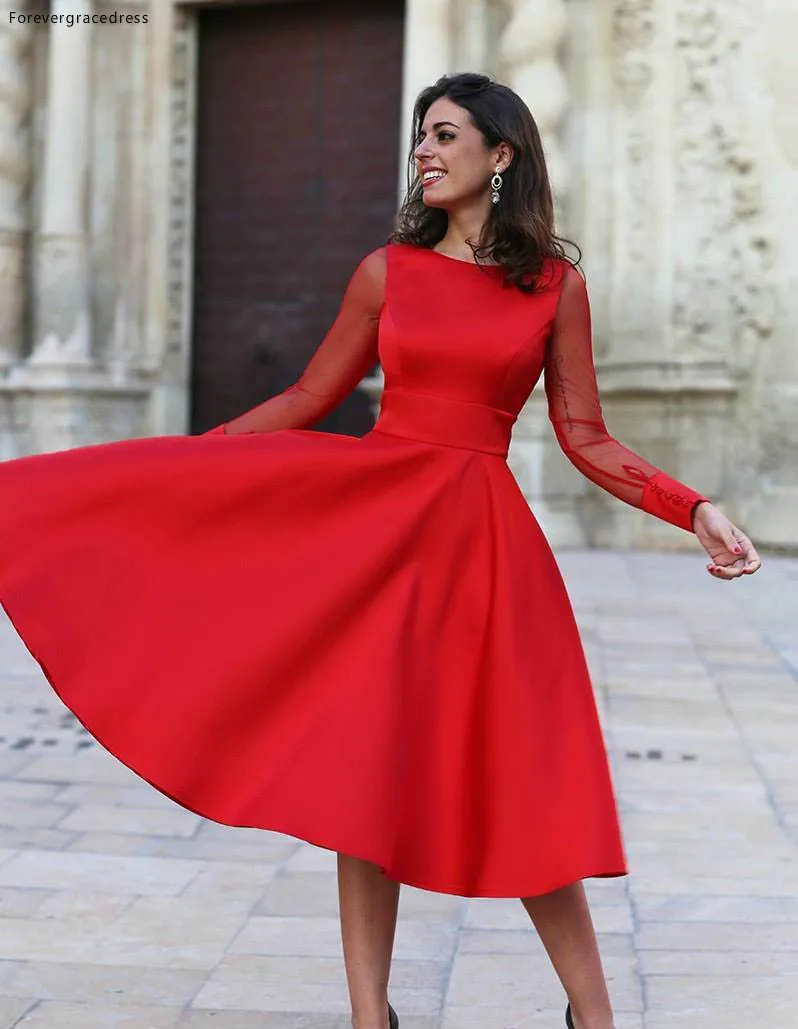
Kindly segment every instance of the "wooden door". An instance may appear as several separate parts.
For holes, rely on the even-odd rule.
[[[282,2],[208,8],[200,10],[192,382],[192,431],[199,432],[243,412],[294,382],[332,324],[348,279],[364,255],[384,242],[392,227],[397,195],[404,0],[328,0],[324,2]],[[367,397],[359,389],[317,428],[360,435],[374,424]]]

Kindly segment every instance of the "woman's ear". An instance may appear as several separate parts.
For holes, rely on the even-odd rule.
[[[499,147],[499,161],[505,171],[508,168],[514,156],[514,149],[510,144],[502,143]]]

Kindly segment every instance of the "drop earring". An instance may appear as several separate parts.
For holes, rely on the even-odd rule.
[[[500,198],[499,191],[503,183],[502,177],[500,173],[501,167],[497,164],[495,173],[491,180],[492,194],[491,199],[494,204],[498,203]]]

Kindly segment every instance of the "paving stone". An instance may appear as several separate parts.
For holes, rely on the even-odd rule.
[[[0,865],[0,886],[15,886],[60,889],[84,889],[115,894],[129,892],[165,896],[180,893],[195,877],[201,869],[200,863],[156,858],[125,857],[123,861],[114,856],[95,854],[54,853],[45,851],[29,850],[16,854]]]
[[[26,1013],[34,1009],[38,1003],[37,999],[33,998],[13,998],[0,996],[0,1029],[12,1029],[20,1024],[23,1017]]]
[[[333,851],[305,844],[299,845],[285,863],[285,871],[290,872],[329,872],[335,874],[337,870],[337,856]]]
[[[173,1029],[177,1024],[181,1014],[180,1009],[164,1007],[126,1007],[100,1003],[84,1004],[42,1001],[20,1020],[19,1025],[25,1029],[89,1029],[115,1029],[120,1026],[126,1029]]]
[[[291,844],[287,846],[271,842],[259,844],[257,840],[231,840],[163,837],[148,837],[135,834],[87,833],[76,835],[66,848],[73,852],[179,858],[204,862],[217,860],[227,862],[243,861],[247,863],[260,861],[281,865],[286,862],[295,849]]]
[[[182,810],[168,797],[144,783],[139,786],[109,786],[93,784],[77,783],[55,787],[56,792],[53,798],[56,802],[74,805],[88,805],[156,808],[163,810]],[[33,787],[38,784],[29,783],[25,786]]]
[[[200,817],[173,805],[170,809],[93,805],[85,804],[73,810],[62,819],[59,826],[62,830],[83,832],[90,831],[110,832],[126,834],[187,837],[191,837],[203,821]]]
[[[760,924],[747,921],[734,923],[714,922],[652,922],[640,924],[635,935],[635,942],[638,953],[653,950],[675,953],[683,950],[761,952],[787,951],[793,954],[798,968],[798,924],[777,922]]]
[[[346,1013],[349,1009],[349,998],[344,977],[340,975],[334,982],[320,983],[286,980],[275,982],[261,979],[257,970],[248,970],[232,959],[216,970],[197,996],[193,1006],[197,1008],[208,1007],[224,1010],[239,1009],[246,1010],[309,1011]]]
[[[741,951],[681,950],[677,951],[641,950],[638,956],[638,967],[644,976],[668,975],[674,976],[720,977],[798,975],[798,965],[795,952],[786,950],[756,951]]]
[[[447,1004],[466,1007],[499,1007],[510,999],[513,1004],[525,1003],[532,1007],[537,1004],[554,1006],[562,994],[562,988],[548,961],[540,953],[527,955],[487,954],[457,954],[447,997]],[[642,1011],[642,1001],[634,967],[634,956],[619,958],[604,956],[603,962],[613,1001],[618,1010]]]
[[[303,916],[275,916],[271,917],[253,917],[249,919],[231,946],[230,951],[237,954],[266,954],[304,956],[337,957],[342,951],[339,919],[335,917]]]
[[[751,1029],[765,1025],[770,1029],[793,1029],[798,1008],[798,976],[704,976],[645,976],[648,1009],[646,1019],[647,1029],[668,1029],[667,1016],[671,1019],[670,1023],[684,1024],[688,1019],[695,1025],[710,1026],[714,1029]]]
[[[793,869],[789,874],[774,873],[764,878],[747,878],[727,876],[675,875],[671,873],[659,874],[650,869],[635,889],[634,894],[637,899],[649,894],[658,895],[690,896],[763,897],[777,898],[798,896],[798,870]]]
[[[558,555],[580,625],[618,793],[631,876],[585,882],[619,1029],[672,1029],[676,1025],[716,1029],[794,1029],[798,1002],[798,851],[798,600],[792,602],[798,559],[769,557],[766,572],[732,591],[705,577],[700,556],[619,551],[569,551]],[[351,1029],[339,920],[335,853],[281,833],[223,826],[185,811],[95,746],[78,749],[79,731],[7,624],[0,621],[0,691],[9,732],[34,738],[24,752],[0,751],[0,1028],[83,1029],[120,1025],[148,1029]],[[518,899],[460,898],[404,886],[400,899],[390,994],[406,1029],[562,1029],[565,997],[527,913]],[[43,733],[59,738],[58,751],[46,752]]]
[[[540,952],[541,945],[536,933],[531,928],[522,930],[478,929],[465,929],[459,934],[458,955],[476,953],[495,954],[522,954],[527,955]],[[601,954],[607,956],[621,956],[631,958],[635,953],[633,933],[625,935],[618,933],[597,933]]]
[[[25,917],[34,914],[53,894],[52,890],[9,887],[2,887],[0,891],[0,917]]]
[[[530,919],[520,900],[500,898],[470,898],[468,904],[467,912],[463,924],[465,928],[474,929],[509,929],[533,931]]]
[[[47,783],[25,782],[9,779],[0,779],[0,811],[5,812],[5,805],[7,801],[13,801],[38,802],[56,800],[60,803],[72,803],[69,801],[62,801],[59,796],[60,787]]]
[[[465,1007],[446,1004],[440,1029],[536,1029],[564,1029],[565,1000],[561,997],[561,1004],[550,1001],[546,1004],[508,999],[497,1005],[473,1006]],[[615,1003],[615,1029],[645,1029],[641,1013],[620,1010]]]
[[[118,967],[99,966],[86,963],[60,963],[39,961],[17,962],[14,972],[1,981],[0,992],[7,997],[36,997],[42,999],[92,1005],[103,999],[115,1006],[156,1007],[161,1006],[181,1008],[191,1002],[203,984],[207,974],[202,971],[149,967],[143,973],[141,967]]]
[[[37,919],[51,919],[57,921],[78,921],[84,924],[95,923],[102,925],[116,918],[136,901],[136,896],[132,894],[122,896],[61,890],[51,893],[47,899],[43,901],[34,913]]]
[[[344,1012],[282,1011],[278,1010],[260,1011],[205,1009],[188,1009],[178,1023],[179,1029],[351,1029],[351,1019],[349,1011]],[[436,1015],[421,1015],[409,1012],[402,1006],[401,1029],[438,1029],[440,1018]]]
[[[791,924],[798,920],[798,896],[766,897],[690,896],[663,896],[643,893],[636,896],[636,908],[638,921],[719,922],[764,923],[771,922]]]
[[[283,871],[276,875],[265,890],[261,899],[254,910],[254,914],[260,916],[299,916],[306,915],[310,916],[337,917],[339,909],[336,875],[327,872],[315,873],[311,872],[290,874]]]
[[[25,769],[33,763],[31,758],[23,753],[0,751],[0,778],[9,778],[16,775],[20,775]]]
[[[141,779],[99,747],[69,756],[48,756],[27,762],[25,767],[18,774],[23,781],[41,781],[66,784],[78,782],[129,785],[141,784]]]
[[[28,800],[20,799],[3,799],[0,809],[0,826],[13,829],[42,828],[47,829],[55,827],[73,810],[68,806],[42,802],[32,803]]]
[[[0,846],[13,849],[28,848],[55,850],[64,850],[74,842],[77,834],[66,832],[56,829],[30,827],[24,828],[0,827]]]
[[[205,988],[194,1002],[194,1007],[214,1007],[218,1010],[231,1009],[277,1011],[283,1010],[348,1012],[348,1005],[342,956],[337,958],[270,956],[229,956],[214,972]],[[446,966],[430,969],[430,963],[396,961],[396,976],[392,978],[391,995],[397,1006],[402,1004],[405,1013],[424,1013],[433,997],[433,1011],[437,1010],[441,995],[441,984],[446,975]],[[415,1004],[408,1004],[411,995],[415,996]]]
[[[145,897],[135,902],[116,918],[106,922],[85,919],[0,919],[0,958],[65,963],[85,962],[89,964],[209,970],[217,965],[244,922],[249,907],[232,901],[214,908],[204,905],[189,907],[167,903],[170,898]]]
[[[207,898],[215,901],[228,900],[248,901],[252,903],[261,902],[265,892],[273,881],[279,870],[279,865],[264,863],[224,862],[218,861],[206,864],[180,896],[186,899],[200,899]],[[256,908],[254,913],[262,913]]]

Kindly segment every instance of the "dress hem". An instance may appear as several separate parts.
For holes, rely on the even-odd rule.
[[[258,829],[264,831],[276,832],[323,849],[356,857],[376,865],[383,876],[400,884],[427,891],[466,898],[481,898],[508,899],[541,896],[582,880],[592,878],[616,878],[628,875],[627,867],[599,871],[593,870],[570,875],[563,880],[546,884],[543,889],[538,882],[534,889],[522,890],[497,889],[483,890],[452,885],[433,885],[403,874],[397,869],[392,868],[373,856],[364,853],[352,854],[342,845],[335,845],[330,841],[324,843],[310,833],[291,830],[276,823],[269,825],[227,821],[217,818],[159,785],[131,765],[103,743],[102,739],[69,704],[60,691],[44,660],[40,658],[25,636],[6,601],[0,600],[0,605],[23,644],[44,675],[51,688],[59,699],[97,743],[109,754],[154,789],[179,806],[206,820],[233,828]]]

